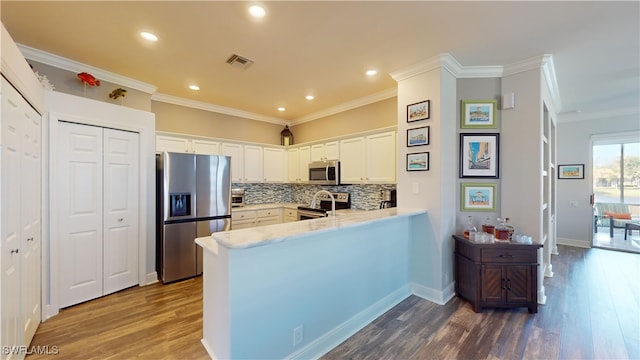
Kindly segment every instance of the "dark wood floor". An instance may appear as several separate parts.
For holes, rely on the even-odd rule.
[[[467,302],[455,298],[442,307],[412,295],[323,357],[327,359],[588,359],[640,359],[640,257],[636,254],[559,246],[560,255],[553,257],[554,277],[544,279],[548,298],[547,304],[539,307],[539,313],[531,316],[526,309],[504,310],[486,310],[480,314],[474,313]],[[201,277],[174,284],[132,288],[115,294],[66,309],[40,326],[31,346],[58,346],[62,359],[208,359],[202,344]],[[27,356],[35,360],[39,356]]]

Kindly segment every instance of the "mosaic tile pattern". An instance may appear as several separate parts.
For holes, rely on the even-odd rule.
[[[381,200],[380,191],[396,189],[396,185],[380,185],[376,184],[358,185],[327,186],[303,184],[271,184],[255,183],[251,184],[243,183],[233,183],[232,188],[245,188],[246,196],[245,201],[247,205],[252,205],[266,203],[279,203],[292,202],[306,204],[310,203],[314,194],[320,190],[327,190],[331,192],[346,192],[350,193],[351,201],[351,208],[363,210],[371,210],[378,209]]]

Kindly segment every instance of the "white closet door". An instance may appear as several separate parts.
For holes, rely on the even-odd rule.
[[[59,135],[58,140],[59,152],[58,156],[59,184],[58,194],[59,200],[59,209],[53,210],[58,212],[59,221],[60,307],[64,307],[102,296],[103,262],[102,237],[103,227],[103,168],[102,164],[103,128],[60,122],[58,126]]]
[[[104,129],[104,237],[103,241],[104,269],[104,295],[138,284],[138,203],[139,193],[138,189],[139,157],[139,134],[109,129]]]
[[[40,184],[41,164],[40,156],[41,152],[41,116],[30,107],[25,107],[25,114],[23,144],[24,149],[22,165],[21,202],[22,209],[21,214],[22,227],[23,231],[21,252],[22,256],[22,317],[24,343],[29,343],[36,331],[41,319],[41,220],[40,208],[41,200],[41,188]]]
[[[0,261],[2,274],[0,279],[2,296],[1,305],[1,345],[6,346],[16,346],[21,345],[20,308],[21,281],[20,266],[21,259],[20,250],[22,235],[22,228],[20,219],[21,207],[20,191],[21,179],[22,125],[24,119],[23,100],[18,92],[2,78],[1,140],[1,189],[0,193],[1,205],[0,245],[1,253]]]

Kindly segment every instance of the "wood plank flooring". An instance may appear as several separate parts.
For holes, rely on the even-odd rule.
[[[637,254],[559,246],[560,255],[552,258],[554,277],[544,279],[548,302],[540,307],[538,314],[529,314],[526,309],[494,309],[476,315],[468,303],[456,297],[443,307],[414,296],[409,297],[328,353],[323,358],[328,360],[335,359],[640,359],[640,258]],[[202,335],[202,277],[169,285],[157,284],[141,288],[137,287],[65,309],[57,316],[40,325],[31,346],[58,346],[60,359],[208,359],[207,354],[200,342]],[[28,359],[51,358],[47,356],[30,355]]]

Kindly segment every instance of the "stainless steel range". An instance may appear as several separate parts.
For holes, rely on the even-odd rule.
[[[299,206],[297,212],[298,220],[304,220],[325,217],[327,217],[331,211],[332,207],[332,203],[331,198],[328,193],[323,192],[316,195],[319,200],[319,207],[307,207]],[[350,193],[335,192],[330,194],[332,194],[335,200],[335,209],[337,210],[350,208]]]

